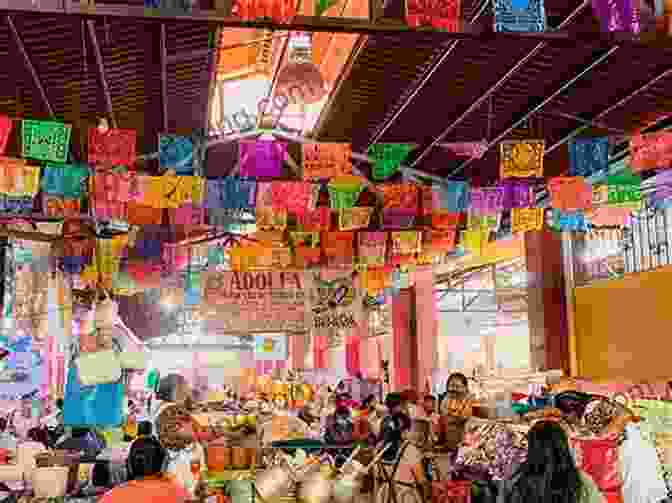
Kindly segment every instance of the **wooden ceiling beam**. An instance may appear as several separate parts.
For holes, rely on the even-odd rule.
[[[97,72],[103,92],[107,114],[109,117],[111,126],[117,129],[117,124],[106,74],[103,58],[95,28],[95,20],[88,20],[87,23],[88,32],[92,45],[96,62]]]

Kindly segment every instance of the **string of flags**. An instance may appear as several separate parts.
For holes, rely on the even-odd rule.
[[[660,178],[660,190],[643,190],[641,172],[672,167],[672,133],[666,132],[632,136],[630,170],[608,177],[603,183],[591,185],[587,178],[608,168],[608,138],[580,138],[569,144],[569,175],[544,179],[543,165],[545,145],[543,140],[504,141],[499,144],[500,182],[490,187],[472,187],[468,182],[452,181],[430,184],[389,181],[400,169],[413,147],[408,144],[375,144],[367,152],[373,160],[372,175],[375,185],[354,173],[350,143],[303,143],[300,179],[281,180],[288,157],[288,142],[262,139],[239,141],[238,176],[207,178],[194,175],[195,147],[191,138],[172,135],[159,135],[159,163],[169,174],[154,177],[133,170],[137,158],[135,130],[91,129],[88,135],[88,164],[67,162],[71,127],[62,123],[26,120],[21,122],[21,158],[0,157],[0,211],[10,217],[44,215],[67,220],[87,215],[97,221],[121,221],[146,231],[167,222],[176,227],[194,228],[205,225],[252,238],[226,251],[233,270],[354,264],[361,270],[374,270],[384,264],[403,266],[434,262],[459,247],[477,255],[504,224],[515,234],[545,228],[584,232],[595,226],[625,226],[632,211],[640,209],[645,201],[660,205],[672,198],[669,176]],[[136,240],[133,233],[116,238],[117,244],[73,242],[64,247],[61,263],[70,273],[92,278],[104,271],[111,282],[121,269],[119,263],[127,248],[143,258],[158,258],[175,262],[175,251],[153,249],[146,239]],[[14,122],[0,116],[0,155],[4,152]],[[550,193],[550,208],[536,207],[534,193],[544,186]],[[365,198],[366,191],[376,190],[380,198]]]

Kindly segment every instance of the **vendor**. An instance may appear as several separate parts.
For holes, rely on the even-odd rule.
[[[446,449],[450,451],[455,451],[460,443],[463,439],[465,423],[473,414],[473,405],[474,401],[469,392],[467,377],[459,373],[453,373],[448,379],[446,386],[446,392],[440,406],[440,412],[439,443]]]
[[[162,472],[167,457],[166,452],[157,440],[152,438],[143,438],[135,441],[129,452],[128,460],[129,482],[113,489],[107,493],[100,499],[100,503],[125,503],[129,501],[148,501],[164,503],[185,503],[189,498],[189,494],[171,478]]]

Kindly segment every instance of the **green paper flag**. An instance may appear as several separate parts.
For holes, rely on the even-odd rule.
[[[338,0],[316,0],[315,5],[316,14],[319,18],[322,14],[330,8],[338,3]]]
[[[374,159],[375,163],[372,171],[372,175],[375,180],[384,180],[390,177],[396,173],[399,166],[407,157],[413,148],[412,144],[396,143],[384,143],[371,145],[368,149],[368,155]]]
[[[67,159],[72,127],[62,123],[50,121],[22,120],[22,154],[24,158],[29,158],[60,163],[66,163]]]

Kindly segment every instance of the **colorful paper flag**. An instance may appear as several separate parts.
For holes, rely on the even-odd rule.
[[[72,126],[57,122],[50,121],[22,120],[22,154],[24,158],[29,158],[46,161],[51,161],[59,163],[66,163],[68,156]]]
[[[358,258],[357,263],[365,268],[368,267],[381,267],[385,265],[387,238],[387,233],[377,231],[373,232],[358,232]]]
[[[239,151],[240,175],[246,177],[253,177],[276,178],[282,176],[283,163],[287,158],[287,144],[282,142],[259,140],[239,141]]]
[[[520,32],[529,33],[546,31],[546,16],[544,4],[544,0],[494,0],[494,10],[495,32]]]
[[[406,21],[408,25],[413,27],[424,26],[428,26],[445,31],[452,32],[459,32],[460,28],[461,14],[460,10],[461,4],[461,0],[408,0],[406,3]]]
[[[648,134],[632,136],[630,142],[630,151],[631,155],[630,166],[633,172],[644,171],[654,169],[662,169],[672,167],[672,132],[660,132]]]
[[[545,209],[541,208],[513,208],[511,211],[511,225],[512,233],[536,231],[542,229],[545,216]]]
[[[382,181],[387,179],[396,173],[400,164],[407,158],[413,147],[411,144],[399,143],[382,143],[370,145],[367,151],[369,156],[373,158],[375,161],[372,171],[372,176],[374,180]]]
[[[491,215],[503,211],[505,191],[503,187],[489,187],[487,188],[472,188],[469,195],[470,203],[470,213],[481,215]]]
[[[592,0],[592,9],[600,23],[601,31],[608,33],[610,32],[639,33],[641,28],[639,10],[634,0]]]
[[[194,169],[194,146],[192,137],[163,134],[159,134],[159,163],[162,170],[174,170],[177,175],[193,175]]]
[[[0,115],[0,155],[4,155],[9,138],[13,128],[13,123],[12,119],[4,115]]]
[[[582,210],[590,210],[592,207],[593,195],[592,186],[586,182],[585,178],[581,177],[554,177],[548,182],[548,187],[551,197],[551,204],[553,208],[568,212]]]
[[[137,134],[135,130],[125,129],[110,129],[106,131],[102,131],[96,127],[90,127],[88,135],[88,159],[91,164],[104,164],[116,166],[126,166],[130,168],[134,166],[136,161],[136,150]]]
[[[344,231],[361,229],[369,226],[370,220],[373,213],[373,208],[369,207],[356,207],[352,208],[339,210],[339,230]]]
[[[351,147],[350,143],[307,143],[303,145],[303,179],[308,180],[325,179],[352,174]]]
[[[507,178],[538,178],[543,176],[543,164],[545,148],[545,140],[524,140],[522,141],[505,141],[500,143],[500,176],[502,179]]]
[[[598,137],[594,138],[584,138],[576,139],[569,143],[569,153],[570,167],[569,172],[570,176],[578,176],[589,177],[595,173],[604,171],[608,168],[609,148],[609,141],[608,137]]]

